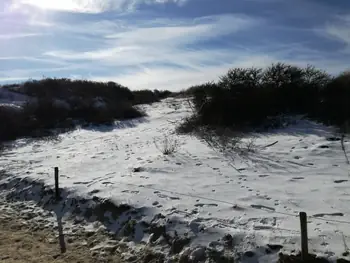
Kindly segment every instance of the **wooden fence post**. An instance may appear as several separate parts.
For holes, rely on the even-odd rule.
[[[303,261],[306,261],[308,257],[308,243],[307,224],[307,214],[304,212],[300,212],[299,214],[300,218],[301,236],[301,257]]]
[[[54,173],[55,179],[55,192],[56,200],[59,200],[60,199],[59,186],[59,171],[58,167],[56,167],[54,168],[55,174]]]

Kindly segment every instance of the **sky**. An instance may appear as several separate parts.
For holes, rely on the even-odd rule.
[[[193,85],[215,80],[233,67],[265,67],[277,62],[303,66],[310,64],[334,74],[350,69],[350,0],[176,0],[0,0],[0,83],[15,83],[31,79],[39,79],[46,77],[84,79],[100,81],[113,81],[134,89],[181,90]]]

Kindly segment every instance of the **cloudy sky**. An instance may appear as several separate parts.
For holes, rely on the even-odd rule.
[[[232,67],[263,67],[277,61],[301,65],[312,64],[333,74],[350,68],[350,0],[158,0],[0,0],[0,83],[10,83],[22,81],[31,78],[38,79],[44,77],[66,77],[118,82],[133,89],[145,88],[178,90],[186,87],[215,79]]]

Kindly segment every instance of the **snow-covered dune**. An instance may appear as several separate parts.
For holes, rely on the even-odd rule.
[[[32,99],[26,95],[21,94],[16,92],[11,91],[6,88],[4,88],[0,87],[0,106],[17,107],[19,107],[29,100],[30,99]]]
[[[350,242],[350,184],[349,169],[339,139],[335,135],[333,130],[309,121],[301,121],[287,129],[283,129],[267,134],[254,135],[254,151],[244,155],[234,153],[225,156],[197,138],[174,134],[175,124],[190,112],[181,99],[169,99],[146,107],[149,116],[143,119],[125,121],[116,123],[113,127],[94,127],[77,130],[60,136],[60,141],[26,143],[22,140],[17,141],[17,146],[0,157],[0,165],[16,177],[26,177],[43,180],[48,184],[53,185],[53,167],[59,167],[61,175],[61,186],[74,190],[79,195],[112,199],[115,203],[126,203],[136,207],[147,207],[150,214],[145,217],[160,213],[170,220],[174,222],[170,228],[180,234],[192,237],[192,246],[202,245],[215,247],[222,245],[216,241],[229,233],[235,242],[234,251],[255,250],[255,257],[270,257],[265,250],[260,250],[256,247],[274,244],[283,245],[283,250],[288,252],[300,250],[300,241],[298,212],[305,211],[309,216],[309,224],[310,252],[329,257],[342,255],[347,249],[345,244]],[[165,135],[179,144],[177,151],[171,155],[163,155],[160,149]],[[345,141],[345,148],[349,147],[349,142]],[[243,139],[251,142],[251,137]]]

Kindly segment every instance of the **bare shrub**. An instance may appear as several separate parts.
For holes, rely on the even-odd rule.
[[[247,153],[255,152],[257,149],[256,142],[256,138],[250,138],[246,143],[245,141],[244,148],[245,149]]]
[[[157,149],[165,155],[170,155],[176,152],[177,152],[178,148],[180,147],[178,139],[172,136],[168,135],[162,135],[164,136],[160,139],[154,139],[154,143]]]
[[[208,144],[208,146],[220,152],[228,154],[229,153],[235,153],[241,155],[245,155],[256,152],[258,148],[256,144],[256,138],[253,137],[243,141],[243,134],[235,131],[229,128],[217,128],[213,130],[203,128],[198,130],[197,135],[202,139]]]
[[[210,147],[223,151],[228,149],[232,150],[237,149],[238,146],[241,142],[241,135],[237,133],[234,132],[228,128],[217,128],[213,130],[205,129],[207,128],[201,128],[203,129],[199,129],[198,134]]]

